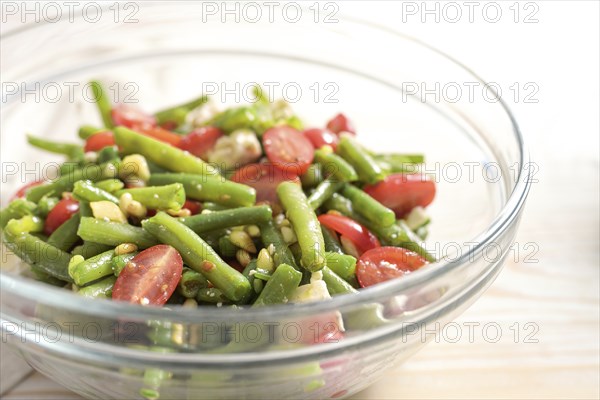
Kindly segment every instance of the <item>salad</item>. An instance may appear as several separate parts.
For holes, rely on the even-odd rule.
[[[29,266],[36,279],[70,289],[85,297],[104,298],[151,306],[180,303],[187,306],[208,305],[264,306],[290,302],[320,301],[403,276],[435,260],[421,245],[427,234],[429,219],[424,209],[435,197],[435,183],[417,170],[425,157],[415,154],[376,154],[362,145],[350,119],[339,113],[322,128],[307,129],[285,101],[268,99],[259,87],[255,87],[256,102],[219,111],[207,96],[150,115],[128,104],[110,104],[100,82],[91,82],[104,127],[82,126],[78,132],[83,144],[59,143],[29,135],[30,145],[67,157],[56,180],[33,182],[20,189],[0,214],[4,244]]]

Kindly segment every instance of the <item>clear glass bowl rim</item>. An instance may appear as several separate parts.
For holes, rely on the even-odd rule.
[[[297,317],[337,310],[387,298],[452,272],[456,268],[466,263],[485,246],[500,236],[513,224],[520,213],[530,188],[530,170],[527,166],[530,158],[516,120],[505,102],[500,98],[498,103],[511,121],[513,133],[519,147],[519,169],[516,184],[502,209],[489,227],[472,240],[478,244],[455,260],[449,261],[442,261],[397,280],[388,282],[362,290],[351,296],[340,296],[321,303],[286,304],[260,309],[228,309],[212,307],[204,307],[201,312],[181,307],[172,307],[166,315],[164,309],[156,307],[145,307],[106,300],[85,299],[70,292],[28,279],[0,272],[0,287],[4,296],[16,291],[22,297],[62,309],[109,318],[128,318],[132,320],[145,320],[166,319],[196,323],[212,319],[221,320],[228,319],[242,322],[260,320],[267,316],[271,319]],[[391,35],[420,45],[455,64],[480,82],[486,84],[475,72],[449,55],[417,39],[401,33],[385,26],[357,18],[339,15],[344,21],[379,31],[383,34]],[[34,25],[16,29],[4,35],[0,40],[15,39],[21,34],[39,26]]]

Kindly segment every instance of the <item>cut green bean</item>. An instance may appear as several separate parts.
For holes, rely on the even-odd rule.
[[[223,292],[226,297],[234,301],[240,301],[249,296],[252,290],[247,279],[240,273],[223,261],[215,251],[201,238],[189,228],[174,218],[163,212],[160,212],[155,216],[142,222],[143,228],[159,239],[161,243],[169,244],[179,251],[186,265],[199,272],[217,288]]]
[[[113,257],[111,263],[112,263],[112,267],[113,273],[115,276],[119,276],[121,272],[125,267],[129,261],[130,261],[138,254],[140,253],[136,252],[131,252],[133,253],[129,253],[117,255]]]
[[[352,202],[354,209],[360,214],[373,224],[379,225],[383,227],[387,227],[390,226],[396,222],[396,217],[394,211],[386,207],[376,200],[360,189],[350,184],[345,184],[341,193]]]
[[[196,298],[200,289],[208,287],[208,282],[204,276],[198,272],[192,269],[186,267],[183,271],[181,278],[178,284],[177,289],[178,293],[187,298]]]
[[[360,180],[369,183],[376,183],[384,179],[385,179],[385,173],[370,155],[348,134],[342,134],[340,141],[337,147],[337,153],[355,168]]]
[[[110,101],[108,97],[108,91],[104,88],[100,82],[94,80],[89,83],[92,89],[93,96],[105,127],[112,128],[114,124],[112,117],[112,106]]]
[[[214,287],[208,288],[199,288],[196,298],[199,302],[214,304],[223,303],[225,304],[230,302],[230,299],[225,296],[221,290]]]
[[[10,220],[14,219],[18,219],[24,216],[28,215],[32,215],[36,212],[37,208],[36,203],[23,199],[16,199],[11,202],[8,206],[0,211],[0,228],[4,228]]]
[[[53,153],[65,155],[70,158],[77,158],[83,156],[83,151],[82,146],[74,144],[56,142],[40,138],[35,137],[31,135],[27,135],[27,140],[29,144],[40,149]]]
[[[329,268],[343,279],[347,281],[355,276],[355,269],[357,260],[353,257],[354,256],[330,252],[326,252],[327,265]]]
[[[343,294],[357,293],[357,290],[353,287],[345,280],[328,267],[322,268],[323,278],[327,286],[328,292],[333,296]]]
[[[238,247],[234,245],[231,241],[228,236],[224,236],[219,239],[219,252],[223,257],[227,257],[231,258],[235,257],[237,250],[238,252]]]
[[[312,192],[308,198],[308,201],[312,209],[315,210],[319,208],[324,202],[336,192],[340,190],[344,185],[344,184],[336,179],[332,179],[328,178],[317,186],[315,190]]]
[[[124,189],[116,192],[115,194],[119,199],[124,193],[129,193],[135,201],[139,202],[150,209],[171,210],[177,211],[181,209],[186,199],[186,191],[181,183],[175,183],[163,186],[152,186],[137,188]]]
[[[93,135],[97,133],[106,131],[106,129],[100,128],[94,126],[88,125],[84,125],[80,127],[78,131],[78,135],[81,139],[86,140]],[[111,117],[111,121],[112,123],[112,119]]]
[[[287,264],[299,269],[296,265],[294,257],[283,238],[280,231],[276,228],[271,220],[269,220],[259,225],[261,233],[261,238],[264,247],[269,249],[271,246],[274,252],[272,255],[275,267],[276,267],[282,264]]]
[[[117,179],[107,179],[105,180],[99,181],[94,184],[95,187],[110,193],[113,193],[124,188],[124,184],[121,180]]]
[[[37,214],[40,216],[45,218],[48,214],[60,200],[56,197],[51,197],[45,196],[38,202],[37,209]]]
[[[199,158],[187,152],[155,139],[141,134],[123,127],[117,127],[114,131],[115,141],[125,154],[142,154],[147,160],[171,171],[188,173],[202,175],[213,175],[218,177],[219,175],[216,169]]]
[[[203,205],[202,209],[204,210],[215,211],[221,211],[230,209],[231,207],[226,206],[218,203],[205,201],[202,205]]]
[[[114,254],[114,250],[109,250],[98,255],[76,264],[69,267],[69,274],[75,283],[79,286],[84,286],[89,283],[110,275],[113,275],[112,260]]]
[[[335,154],[326,148],[320,148],[315,151],[315,160],[322,165],[325,175],[334,177],[343,182],[350,182],[358,180],[358,175],[354,167],[341,157]]]
[[[302,278],[302,273],[298,271],[291,266],[286,264],[280,264],[277,268],[262,290],[259,296],[254,303],[254,306],[263,306],[275,304],[286,303],[292,294],[298,287]]]
[[[182,223],[195,232],[199,234],[225,228],[244,225],[257,225],[269,221],[272,217],[272,212],[269,206],[263,205],[261,206],[245,207],[207,213],[203,213],[179,219]]]
[[[153,236],[143,229],[132,225],[122,223],[106,221],[89,217],[82,217],[78,231],[78,236],[85,240],[97,243],[113,246],[117,246],[123,243],[132,243],[143,249],[151,247],[159,243]]]
[[[104,201],[109,201],[118,204],[119,199],[110,193],[106,191],[94,186],[91,181],[87,180],[83,181],[84,180],[75,182],[73,189],[73,194],[75,198],[79,200],[83,200],[89,202]]]
[[[56,229],[49,237],[47,243],[60,249],[67,252],[77,243],[80,239],[77,234],[78,229],[80,221],[80,213],[75,213],[65,222]]]
[[[211,201],[231,207],[241,207],[250,206],[254,204],[256,200],[256,193],[255,189],[249,186],[227,180],[221,177],[216,177],[181,173],[175,174],[164,173],[162,174],[152,174],[149,181],[149,185],[165,185],[173,183],[180,183],[184,186],[187,197],[193,199],[203,201]]]
[[[310,271],[319,271],[325,264],[325,246],[319,223],[316,214],[309,204],[299,184],[285,181],[278,185],[277,191],[278,195],[297,236],[299,244],[302,250],[302,266]]]
[[[80,255],[86,259],[97,255],[115,247],[103,244],[88,241],[84,241],[82,245],[75,247],[72,252],[73,255]]]
[[[174,122],[179,125],[184,123],[187,115],[190,111],[205,104],[208,100],[207,96],[203,95],[203,96],[188,102],[181,104],[156,112],[155,115],[158,123],[161,124],[167,122]]]
[[[112,296],[112,291],[117,278],[114,276],[110,276],[97,282],[87,286],[79,288],[77,293],[85,297],[92,298],[101,298],[110,299]]]
[[[316,163],[310,165],[308,169],[300,177],[301,181],[304,188],[311,188],[315,187],[321,183],[324,179],[323,173],[322,169],[321,164]]]
[[[118,149],[116,146],[106,146],[97,152],[97,162],[100,163],[105,163],[111,161],[120,161],[120,157]]]
[[[337,239],[327,227],[321,226],[321,230],[324,238],[325,248],[326,252],[332,252],[340,254],[344,254],[340,244]]]

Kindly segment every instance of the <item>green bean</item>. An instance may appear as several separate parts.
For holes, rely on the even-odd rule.
[[[219,239],[219,253],[224,257],[235,257],[236,253],[238,249],[231,241],[228,236],[224,236]]]
[[[93,216],[93,212],[90,205],[87,201],[80,200],[79,203],[79,212],[82,218],[83,217],[91,217]]]
[[[216,211],[220,211],[227,210],[231,208],[224,205],[217,203],[211,202],[205,201],[207,202],[203,202],[202,207],[203,210]]]
[[[196,298],[199,302],[214,304],[221,303],[228,303],[231,301],[223,293],[222,291],[214,287],[208,288],[199,288]]]
[[[83,181],[84,180],[75,182],[73,189],[73,194],[75,198],[79,200],[83,200],[89,202],[101,201],[106,200],[118,204],[119,199],[110,193],[104,190],[98,188],[93,185],[91,181],[87,180]]]
[[[42,240],[28,233],[15,234],[11,233],[9,229],[4,230],[4,243],[11,251],[25,262],[33,267],[41,270],[51,276],[66,282],[73,282],[68,273],[68,265],[71,258],[70,254],[48,244]]]
[[[325,201],[345,185],[341,182],[340,182],[335,179],[328,178],[318,185],[316,189],[312,192],[308,198],[308,201],[312,209],[315,210],[319,208]]]
[[[40,138],[35,137],[31,135],[27,135],[27,140],[29,144],[40,149],[53,153],[66,155],[70,158],[75,158],[83,156],[83,150],[80,145],[65,143],[56,142]]]
[[[139,253],[137,252],[122,254],[114,256],[111,261],[113,273],[115,276],[119,276],[122,270],[124,269],[128,262],[132,260]]]
[[[315,160],[323,166],[324,174],[328,176],[330,175],[344,182],[349,182],[358,180],[358,176],[354,167],[341,157],[323,148],[315,150]]]
[[[353,256],[349,255],[342,254],[330,252],[326,252],[327,265],[329,268],[343,279],[347,281],[355,276],[355,270],[357,261]]]
[[[0,228],[5,228],[9,221],[13,219],[18,219],[24,216],[28,215],[32,215],[36,212],[37,208],[36,203],[23,199],[15,199],[4,209],[0,211]]]
[[[112,109],[112,106],[108,97],[108,93],[103,87],[101,83],[97,81],[91,81],[89,84],[91,85],[93,96],[104,124],[108,128],[112,128],[114,124],[111,113]]]
[[[323,278],[327,286],[328,292],[333,296],[341,294],[357,293],[357,290],[355,289],[345,280],[328,267],[322,268]]]
[[[81,139],[86,140],[93,135],[97,133],[107,131],[104,129],[89,125],[84,125],[80,127],[78,131],[78,135]]]
[[[360,179],[361,180],[368,183],[377,183],[385,178],[385,174],[375,161],[350,135],[342,134],[341,139],[337,147],[337,153],[352,165],[356,170]]]
[[[217,115],[211,122],[211,124],[227,132],[231,132],[240,129],[253,129],[255,126],[259,117],[256,108],[248,106],[241,106],[243,107],[230,108]]]
[[[335,210],[346,216],[351,218],[355,215],[352,202],[345,197],[335,192],[324,204],[324,208],[327,210]]]
[[[48,238],[47,243],[60,249],[67,252],[81,239],[77,235],[77,231],[79,226],[80,220],[80,213],[75,213],[65,222],[56,229]]]
[[[112,260],[114,254],[114,250],[109,250],[98,255],[76,264],[70,266],[68,271],[70,276],[78,286],[83,286],[89,283],[110,275],[113,275]]]
[[[88,165],[81,169],[74,170],[50,183],[31,188],[27,193],[26,198],[30,201],[37,202],[44,196],[51,194],[58,196],[62,195],[63,192],[68,192],[72,190],[75,182],[88,179],[92,181],[96,181],[109,178],[114,178],[117,172],[117,168],[114,163],[105,163],[107,164],[95,165]]]
[[[168,244],[177,249],[188,266],[199,272],[226,296],[233,301],[240,301],[249,296],[252,290],[247,279],[240,273],[223,261],[215,251],[201,238],[189,228],[174,218],[163,212],[159,212],[153,217],[142,222],[143,228],[158,238],[160,242]]]
[[[269,221],[272,217],[272,212],[269,206],[264,205],[260,206],[245,207],[207,213],[203,213],[188,217],[182,218],[179,221],[198,234],[212,231],[218,229],[244,225],[257,225]]]
[[[388,227],[396,222],[396,217],[394,211],[386,207],[363,191],[350,184],[346,184],[343,188],[341,194],[351,201],[355,210],[373,224],[379,225],[383,227]]]
[[[178,293],[187,298],[196,298],[200,289],[208,287],[208,282],[204,276],[198,272],[192,269],[185,267],[180,280],[178,284],[177,289]]]
[[[405,173],[416,172],[418,164],[424,163],[425,159],[422,154],[374,154],[370,153],[374,159],[380,166],[384,170],[388,173]]]
[[[150,185],[164,185],[172,183],[180,183],[184,186],[187,197],[193,199],[203,201],[213,201],[231,207],[241,207],[250,206],[254,204],[256,200],[256,192],[254,188],[246,185],[226,180],[222,177],[201,175],[187,174],[182,173],[178,174],[170,174],[152,174],[149,181]]]
[[[118,149],[116,146],[106,146],[97,152],[97,162],[99,163],[103,163],[116,160],[120,161],[120,157]]]
[[[90,258],[108,250],[114,248],[114,246],[110,246],[103,244],[88,241],[84,241],[82,245],[75,247],[72,252],[73,255],[81,255],[85,259]]]
[[[172,210],[177,211],[181,209],[186,199],[186,193],[182,184],[178,183],[173,183],[173,184],[162,186],[152,186],[137,188],[124,189],[116,192],[115,195],[119,198],[124,194],[129,193],[133,199],[141,203],[148,208],[151,209]]]
[[[324,179],[321,164],[316,163],[310,165],[306,172],[303,173],[300,177],[302,184],[303,188],[310,188],[315,187],[325,180]]]
[[[262,289],[262,283],[260,284],[255,284],[254,273],[256,272],[251,272],[256,270],[257,266],[257,260],[253,258],[244,269],[242,273],[245,278],[249,281],[253,291],[252,295],[248,297],[248,302],[253,302],[257,294],[259,294]],[[258,279],[257,282],[258,283]]]
[[[48,214],[60,200],[56,197],[51,197],[45,196],[38,202],[37,209],[37,214],[40,216],[45,218]]]
[[[36,280],[58,287],[65,287],[65,282],[50,275],[35,265],[31,265],[31,270],[33,273]]]
[[[324,242],[317,217],[310,205],[300,186],[295,183],[286,181],[278,185],[277,193],[297,236],[299,244],[302,250],[302,266],[310,271],[319,271],[325,264],[325,249]]]
[[[282,264],[287,264],[299,269],[296,265],[294,257],[284,240],[279,230],[274,226],[273,222],[270,220],[258,225],[261,232],[261,239],[265,248],[273,247],[274,251],[273,255],[274,266],[276,267]]]
[[[116,280],[116,276],[109,276],[97,282],[87,286],[80,288],[77,293],[85,297],[94,298],[103,298],[110,299],[112,296],[112,291]]]
[[[189,102],[172,107],[159,111],[154,114],[159,124],[167,122],[175,122],[179,125],[184,123],[187,115],[190,111],[204,104],[208,101],[208,97],[204,95]]]
[[[179,149],[168,144],[123,127],[117,127],[114,131],[115,141],[125,154],[141,154],[148,160],[162,167],[172,171],[203,175],[213,175],[218,177],[219,175],[216,169],[199,158],[194,156],[188,152]]]
[[[344,254],[340,244],[336,238],[328,228],[321,226],[321,230],[324,238],[325,248],[326,252],[332,252],[340,254]]]
[[[123,243],[133,243],[143,249],[151,247],[158,244],[154,236],[150,234],[141,228],[127,224],[115,222],[111,222],[89,217],[82,217],[79,228],[77,233],[82,239],[111,246],[117,246]]]
[[[107,179],[105,180],[99,181],[94,184],[95,187],[110,193],[113,193],[124,188],[124,184],[121,180],[117,179]]]
[[[286,264],[280,264],[264,287],[261,293],[254,303],[254,306],[263,306],[282,303],[287,303],[289,298],[298,287],[302,278],[302,273],[298,271],[291,266]]]
[[[11,235],[15,236],[24,233],[34,233],[41,232],[44,227],[44,221],[38,217],[33,215],[26,215],[18,219],[13,219],[8,222],[5,228],[7,232]]]

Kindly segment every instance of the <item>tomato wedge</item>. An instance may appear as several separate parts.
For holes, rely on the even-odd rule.
[[[45,221],[44,231],[46,235],[50,235],[79,210],[79,203],[72,199],[62,199],[56,204],[48,214]]]
[[[11,202],[16,199],[25,197],[27,193],[28,190],[33,187],[38,186],[44,183],[46,181],[42,180],[32,182],[28,183],[23,186],[12,196],[10,200]]]
[[[190,211],[191,215],[195,215],[200,213],[202,209],[202,205],[199,202],[191,200],[186,200],[182,208],[188,209]]]
[[[339,141],[339,139],[337,135],[327,129],[313,128],[304,131],[304,135],[309,139],[315,149],[319,149],[321,147],[325,145],[329,145],[335,150]]]
[[[115,126],[124,126],[128,128],[132,128],[139,125],[156,126],[156,120],[154,116],[146,113],[134,105],[126,104],[117,104],[111,111],[111,116]]]
[[[373,185],[367,185],[364,189],[364,191],[387,207],[395,211],[397,217],[401,218],[417,206],[425,207],[433,201],[436,191],[435,183],[425,174],[407,174],[399,173],[390,175],[385,180]]]
[[[115,142],[113,132],[109,131],[99,132],[94,134],[87,139],[84,148],[84,152],[89,152],[98,151],[105,147],[115,145]]]
[[[326,126],[329,130],[336,134],[340,134],[342,132],[347,132],[352,134],[356,134],[354,126],[352,122],[343,114],[339,113],[328,122]]]
[[[112,299],[143,305],[164,305],[175,290],[181,278],[183,267],[183,260],[176,249],[168,245],[156,245],[141,252],[128,262],[118,277],[113,287]]]
[[[208,126],[196,129],[181,138],[179,146],[182,150],[185,150],[196,156],[206,160],[207,154],[215,145],[218,139],[223,136],[223,132],[219,128]]]
[[[362,253],[374,248],[380,247],[380,243],[376,236],[371,233],[368,229],[355,221],[345,216],[329,214],[323,214],[318,217],[320,223],[326,227],[333,230],[346,237],[353,243],[358,251]]]
[[[145,135],[169,144],[178,148],[182,140],[182,136],[157,126],[146,124],[138,124],[131,127],[131,129]]]
[[[420,268],[428,263],[425,259],[416,253],[403,248],[393,247],[380,247],[367,251],[362,255],[357,263],[356,270],[357,279],[361,287],[367,287],[396,278],[401,277]]]
[[[257,202],[268,202],[272,204],[278,204],[279,200],[276,191],[278,185],[284,181],[291,181],[299,183],[301,179],[292,171],[283,171],[275,167],[271,164],[249,164],[237,170],[231,178],[232,181],[245,184],[252,187],[256,190]]]
[[[288,171],[293,172],[297,175],[301,175],[306,171],[313,160],[314,156],[314,148],[309,139],[296,129],[288,126],[279,126],[268,129],[263,135],[262,141],[265,152],[269,160],[278,168],[284,171]]]

